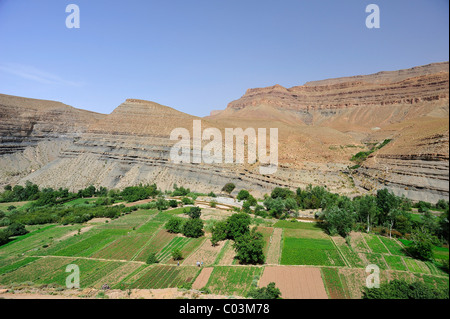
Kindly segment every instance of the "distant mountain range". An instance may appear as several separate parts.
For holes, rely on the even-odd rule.
[[[417,200],[436,201],[449,196],[449,63],[443,62],[403,70],[317,81],[290,88],[275,85],[270,87],[250,89],[239,99],[230,103],[224,111],[213,111],[209,117],[199,118],[153,102],[128,99],[108,115],[77,109],[58,102],[32,99],[0,94],[0,185],[23,183],[28,180],[44,187],[64,187],[75,190],[91,185],[120,188],[141,183],[157,183],[161,189],[171,189],[174,183],[199,191],[219,191],[226,182],[235,182],[237,191],[244,188],[261,195],[277,186],[290,187],[304,187],[309,184],[325,186],[331,191],[354,196],[386,187],[398,194]],[[218,165],[196,164],[173,164],[169,158],[170,148],[174,142],[169,140],[170,131],[177,127],[185,127],[191,132],[193,119],[202,119],[202,127],[216,127],[223,131],[227,127],[277,127],[279,131],[279,168],[276,174],[264,176],[259,173],[256,164],[222,164]],[[358,165],[349,159],[357,153],[366,150],[388,138],[392,142],[372,153]]]

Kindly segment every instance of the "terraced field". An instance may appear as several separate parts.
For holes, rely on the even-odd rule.
[[[177,287],[184,283],[192,283],[200,271],[200,268],[193,266],[194,267],[162,266],[151,266],[146,269],[146,271],[142,272],[141,276],[132,283],[128,288],[143,289],[151,289],[170,288]]]

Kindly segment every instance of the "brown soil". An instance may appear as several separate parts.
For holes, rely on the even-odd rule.
[[[269,266],[264,269],[264,272],[260,280],[259,285],[261,287],[266,286],[271,282],[275,282],[277,288],[279,288],[282,294],[281,297],[285,299],[329,299],[325,289],[319,268],[292,266]]]
[[[193,289],[200,289],[206,286],[207,283],[214,268],[213,267],[209,267],[207,268],[203,268],[201,272],[197,278],[196,279],[192,286]]]

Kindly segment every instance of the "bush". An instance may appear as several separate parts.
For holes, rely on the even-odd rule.
[[[253,289],[249,292],[247,296],[254,299],[280,299],[281,297],[281,291],[277,288],[276,287],[274,282],[271,282],[265,287]]]
[[[24,225],[19,223],[13,223],[7,227],[6,232],[10,237],[14,236],[18,236],[23,235],[28,233],[28,231],[26,230]]]
[[[238,199],[236,200],[245,200],[249,198],[250,194],[248,191],[243,189],[244,190],[239,191],[239,192],[236,198]]]
[[[222,189],[222,191],[227,192],[225,193],[231,194],[231,193],[235,188],[236,187],[235,184],[231,183],[227,183],[227,185],[226,183]]]
[[[178,203],[177,200],[169,200],[168,204],[169,204],[170,207],[174,208],[178,207]]]
[[[159,261],[156,256],[156,253],[153,252],[152,254],[151,252],[146,261],[146,263],[151,265],[152,264],[159,263]]]
[[[364,287],[363,294],[363,299],[449,299],[449,293],[448,289],[438,289],[434,287],[419,281],[410,284],[403,280],[393,280],[393,281],[386,283],[381,284],[379,288],[370,288]]]
[[[176,249],[172,250],[172,258],[175,260],[179,260],[183,259],[182,254],[180,250],[181,249],[175,248]]]

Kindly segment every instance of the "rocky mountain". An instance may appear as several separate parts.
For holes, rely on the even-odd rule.
[[[312,82],[288,89],[277,85],[267,88],[249,89],[241,99],[231,102],[226,109],[201,119],[153,102],[128,99],[108,115],[81,110],[56,102],[0,95],[0,184],[24,184],[27,179],[44,187],[65,187],[74,190],[90,185],[120,188],[141,183],[157,183],[161,189],[171,189],[174,183],[202,192],[219,191],[226,182],[234,182],[238,189],[245,188],[259,195],[270,192],[275,186],[292,187],[304,187],[309,184],[325,186],[333,191],[353,196],[385,187],[414,199],[435,200],[448,197],[448,116],[449,80],[448,63],[437,63],[405,70]],[[277,173],[270,175],[259,174],[259,164],[175,164],[170,159],[169,152],[174,143],[169,137],[173,128],[186,128],[193,137],[193,120],[201,120],[202,128],[215,127],[224,135],[225,128],[279,128],[279,163]],[[371,154],[357,169],[348,169],[355,164],[349,160],[356,152],[367,151],[372,145],[391,138],[391,143]]]

